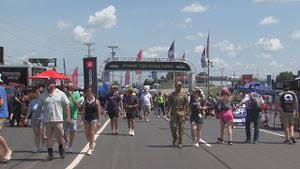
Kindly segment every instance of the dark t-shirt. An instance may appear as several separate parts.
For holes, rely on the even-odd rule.
[[[138,97],[136,96],[126,96],[125,99],[126,111],[129,112],[137,111],[138,106],[130,108],[127,106],[131,106],[139,104],[138,103]]]
[[[23,94],[22,90],[18,89],[19,90],[15,90],[14,93],[14,98],[16,97],[17,98],[21,101],[23,96]],[[22,105],[14,99],[14,102],[13,101],[14,105]]]
[[[110,95],[109,93],[108,100],[108,109],[109,113],[111,111],[117,111],[119,110],[120,100],[121,102],[121,97],[119,93],[111,93]]]
[[[201,98],[197,99],[199,100],[192,99],[194,100],[190,103],[191,105],[191,115],[194,116],[200,114],[198,113],[205,114],[202,112],[204,111],[200,109],[200,107],[204,107],[205,105],[205,100]]]
[[[232,106],[232,102],[230,101],[221,100],[221,111],[228,111]]]

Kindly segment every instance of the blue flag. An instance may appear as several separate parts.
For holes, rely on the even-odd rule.
[[[206,67],[206,61],[205,57],[206,51],[204,47],[202,54],[201,55],[201,64],[202,68]]]

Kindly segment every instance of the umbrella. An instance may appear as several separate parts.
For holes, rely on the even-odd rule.
[[[70,80],[70,78],[66,76],[61,73],[54,71],[56,70],[52,70],[48,69],[50,70],[46,70],[42,72],[38,73],[33,76],[29,77],[29,79],[55,79],[66,80]]]

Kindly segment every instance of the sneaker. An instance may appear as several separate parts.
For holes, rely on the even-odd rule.
[[[135,134],[134,129],[133,131],[132,129],[131,136],[134,136]]]
[[[48,161],[52,161],[54,158],[54,156],[53,155],[49,155],[47,158]]]
[[[63,149],[59,151],[60,155],[60,156],[63,160],[65,157],[65,153],[64,149]]]
[[[246,143],[251,143],[251,140],[250,139],[246,139],[245,142]]]
[[[69,146],[67,150],[68,153],[73,153],[73,151],[72,146]]]
[[[193,146],[199,148],[199,143],[198,142],[194,144],[193,145]]]
[[[291,144],[291,141],[290,140],[286,140],[282,143],[285,144]]]
[[[183,146],[182,144],[178,144],[178,146],[176,146],[180,149],[184,147]]]
[[[129,135],[131,136],[132,134],[132,129],[129,129],[128,134]]]
[[[64,145],[64,149],[68,149],[69,145],[68,142],[65,142]]]
[[[149,119],[147,117],[146,120],[147,124],[149,121]]]
[[[166,118],[165,114],[164,116],[163,114],[163,118]]]
[[[233,145],[232,141],[228,141],[228,145]]]
[[[92,150],[90,149],[85,153],[90,156],[92,155]]]
[[[259,141],[255,140],[254,139],[253,144],[258,144],[258,142]]]
[[[293,144],[297,144],[295,143],[297,142],[295,138],[291,137],[293,138],[290,138]]]
[[[161,118],[160,114],[159,116],[158,114],[157,118]]]
[[[223,144],[224,142],[225,141],[221,138],[217,138],[217,143],[219,143]]]

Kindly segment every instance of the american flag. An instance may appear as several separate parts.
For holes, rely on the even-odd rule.
[[[175,42],[173,41],[169,49],[168,54],[169,61],[174,61],[175,55],[175,50],[174,46]]]
[[[206,66],[206,61],[205,56],[206,52],[206,48],[204,48],[202,53],[201,56],[201,64],[202,68],[205,68]]]

